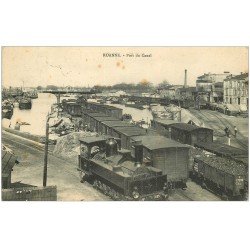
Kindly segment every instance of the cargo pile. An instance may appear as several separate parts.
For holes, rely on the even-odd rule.
[[[244,164],[237,163],[237,162],[231,159],[210,154],[206,154],[202,152],[200,152],[200,154],[195,157],[196,160],[200,160],[209,165],[217,169],[233,175],[246,175],[247,173],[246,169]]]
[[[73,161],[75,163],[79,162],[78,161],[78,156],[80,152],[80,146],[79,139],[89,136],[96,136],[96,133],[86,132],[74,132],[59,138],[53,152],[53,154],[59,157],[61,157],[65,159]]]

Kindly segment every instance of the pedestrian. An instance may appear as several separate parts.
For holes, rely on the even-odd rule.
[[[17,121],[15,125],[15,130],[20,130],[20,125],[18,121]]]
[[[224,130],[225,131],[225,135],[227,135],[227,132],[228,128],[226,126]]]
[[[237,127],[235,125],[234,127],[235,139],[237,134],[238,130],[237,132]]]
[[[229,136],[230,131],[228,127],[227,126],[224,130],[225,132],[225,134],[228,138]]]

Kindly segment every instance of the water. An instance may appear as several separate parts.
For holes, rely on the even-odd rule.
[[[139,121],[143,119],[144,119],[145,122],[150,123],[150,122],[153,118],[151,111],[147,109],[140,110],[135,108],[127,107],[125,105],[117,104],[108,104],[110,105],[119,108],[123,109],[123,114],[131,114],[134,121]]]
[[[25,125],[21,126],[20,131],[24,132],[28,132],[35,135],[45,135],[45,131],[46,119],[47,115],[51,110],[51,105],[56,103],[56,99],[55,95],[51,94],[43,93],[39,93],[37,99],[32,99],[32,106],[31,110],[19,110],[18,106],[15,107],[11,120],[6,119],[2,119],[2,127],[9,127],[11,122],[11,128],[15,128],[14,127],[17,121],[29,123],[31,125]],[[132,115],[133,120],[138,121],[144,119],[145,121],[150,123],[150,121],[152,118],[152,114],[148,109],[140,110],[122,105],[118,104],[109,104],[111,105],[123,109],[123,114],[127,113]]]
[[[6,119],[2,119],[2,126],[6,127],[10,127],[9,126],[11,122],[11,128],[15,128],[14,127],[17,121],[26,122],[30,124],[31,125],[25,125],[21,126],[20,131],[24,132],[28,132],[35,135],[45,135],[46,116],[51,110],[51,105],[55,103],[56,103],[56,99],[55,95],[51,94],[43,93],[39,93],[37,99],[33,99],[32,102],[32,108],[29,110],[20,110],[15,104],[13,115],[11,119],[11,120]]]

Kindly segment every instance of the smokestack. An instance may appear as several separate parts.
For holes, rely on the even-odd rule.
[[[184,88],[187,88],[187,69],[185,69],[185,73],[184,82]]]
[[[142,165],[143,159],[143,150],[142,141],[135,141],[134,145],[135,151],[135,167],[140,167]]]

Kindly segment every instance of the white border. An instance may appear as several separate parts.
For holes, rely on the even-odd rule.
[[[78,248],[121,249],[161,249],[165,248],[180,249],[245,249],[249,244],[248,234],[250,221],[249,202],[234,203],[230,202],[202,202],[186,203],[182,202],[160,203],[91,202],[85,203],[15,203],[0,202],[0,208],[1,246],[11,248],[36,249],[74,249]],[[81,1],[16,1],[8,0],[0,4],[1,46],[22,45],[52,45],[71,46],[75,45],[102,46],[220,46],[249,46],[249,10],[248,1],[197,1],[193,0],[185,1],[176,0],[171,2],[163,1]]]

